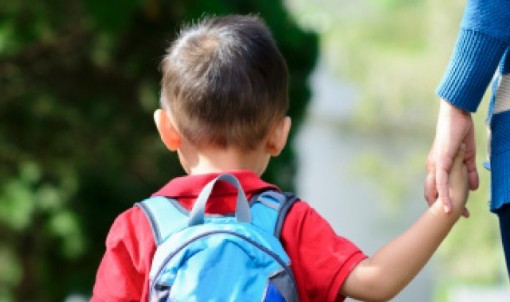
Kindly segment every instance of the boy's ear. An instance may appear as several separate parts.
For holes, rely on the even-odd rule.
[[[167,148],[171,151],[176,151],[180,147],[181,139],[180,135],[166,111],[161,109],[157,109],[154,113],[154,120],[162,141]]]
[[[278,156],[281,152],[285,146],[290,132],[291,126],[291,117],[286,116],[275,124],[274,128],[272,129],[269,137],[267,141],[266,149],[271,156]]]

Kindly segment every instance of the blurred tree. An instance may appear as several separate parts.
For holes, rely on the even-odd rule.
[[[170,178],[183,173],[175,156],[167,153],[160,142],[152,122],[152,112],[158,105],[159,79],[158,65],[165,48],[182,22],[197,19],[205,14],[256,13],[266,20],[288,62],[290,73],[291,116],[298,125],[310,96],[306,80],[315,63],[318,45],[317,37],[298,28],[280,1],[262,0],[239,1],[179,0],[168,1],[160,0],[67,0],[39,1],[0,1],[0,81],[2,89],[0,96],[0,271],[0,301],[61,301],[70,293],[90,294],[97,266],[103,253],[106,233],[116,215],[155,190]],[[293,153],[290,147],[269,168],[265,177],[291,190],[295,166]]]

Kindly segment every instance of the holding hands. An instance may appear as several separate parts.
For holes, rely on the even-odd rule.
[[[468,214],[467,209],[465,206],[466,204],[469,192],[469,186],[468,181],[467,168],[464,163],[465,155],[465,146],[461,145],[460,149],[453,160],[452,166],[448,176],[448,193],[451,203],[450,212],[456,216],[461,214],[465,216]],[[444,203],[440,199],[436,199],[437,207],[444,208]]]
[[[473,120],[470,113],[462,110],[452,105],[447,100],[442,100],[440,106],[434,143],[428,155],[426,164],[427,174],[424,193],[427,203],[431,206],[438,200],[442,203],[444,211],[448,214],[452,209],[452,192],[448,190],[454,185],[454,190],[457,186],[451,181],[457,181],[457,171],[452,170],[457,156],[457,161],[460,161],[459,165],[465,163],[469,188],[470,190],[474,190],[478,188],[479,181],[478,174],[476,167],[476,149]],[[469,213],[467,209],[463,209],[463,216],[468,217]]]

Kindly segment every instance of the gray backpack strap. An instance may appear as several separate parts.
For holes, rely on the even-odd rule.
[[[286,217],[290,209],[295,202],[300,199],[293,194],[288,192],[284,193],[274,190],[268,190],[260,193],[256,194],[250,199],[250,203],[253,204],[256,202],[259,202],[264,205],[275,210],[278,214],[274,222],[274,226],[271,226],[273,234],[276,238],[280,239],[282,228]]]
[[[251,223],[251,215],[250,208],[243,189],[240,183],[236,177],[230,174],[222,174],[209,182],[202,190],[197,198],[189,215],[189,221],[188,225],[192,226],[204,223],[205,211],[206,204],[210,196],[215,185],[219,181],[227,182],[237,189],[237,194],[235,216],[237,222]]]
[[[135,204],[135,206],[139,206],[145,213],[151,225],[157,247],[167,238],[171,235],[187,227],[191,221],[190,216],[193,217],[177,200],[161,196],[156,196]],[[250,200],[250,205],[259,202],[277,212],[276,220],[269,225],[260,225],[261,227],[270,228],[268,231],[273,230],[273,235],[280,240],[281,233],[285,219],[290,209],[298,199],[293,193],[283,193],[273,190],[268,190],[255,195]],[[239,184],[224,175],[210,182],[211,188],[204,193],[204,199],[207,199],[216,181],[220,180],[229,182],[238,189],[238,195],[236,214],[237,218],[241,217],[241,221],[250,221],[250,212],[246,214],[246,210],[243,206],[248,206],[247,202],[243,200],[244,194]],[[203,209],[205,205],[205,201],[196,206],[199,211],[200,221],[203,221]],[[261,215],[271,215],[265,212]],[[238,196],[242,193],[241,198]]]
[[[152,197],[135,204],[143,210],[149,220],[154,236],[157,247],[167,238],[171,235],[185,228],[186,227],[204,223],[205,213],[205,207],[215,185],[219,181],[223,181],[229,183],[237,189],[237,196],[235,217],[238,222],[250,223],[251,219],[251,212],[245,194],[239,181],[232,174],[222,174],[209,182],[202,190],[196,200],[191,211],[186,210],[177,200],[161,196]]]
[[[186,227],[189,219],[188,212],[177,200],[161,196],[156,196],[135,204],[135,206],[139,206],[143,211],[150,222],[155,240],[156,246],[158,246],[168,237],[178,231]]]
[[[285,202],[283,203],[278,216],[277,222],[275,227],[274,234],[278,239],[280,239],[283,226],[286,217],[291,208],[294,204],[295,202],[299,200],[299,198],[292,193],[288,192],[284,193],[285,198]]]

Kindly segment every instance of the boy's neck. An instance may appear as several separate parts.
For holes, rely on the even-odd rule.
[[[268,154],[260,151],[261,150],[249,151],[241,151],[237,149],[227,148],[229,149],[211,148],[199,151],[193,148],[190,150],[179,150],[178,154],[182,164],[186,172],[191,175],[194,174],[217,173],[236,170],[250,170],[260,176],[266,168],[270,158]]]

